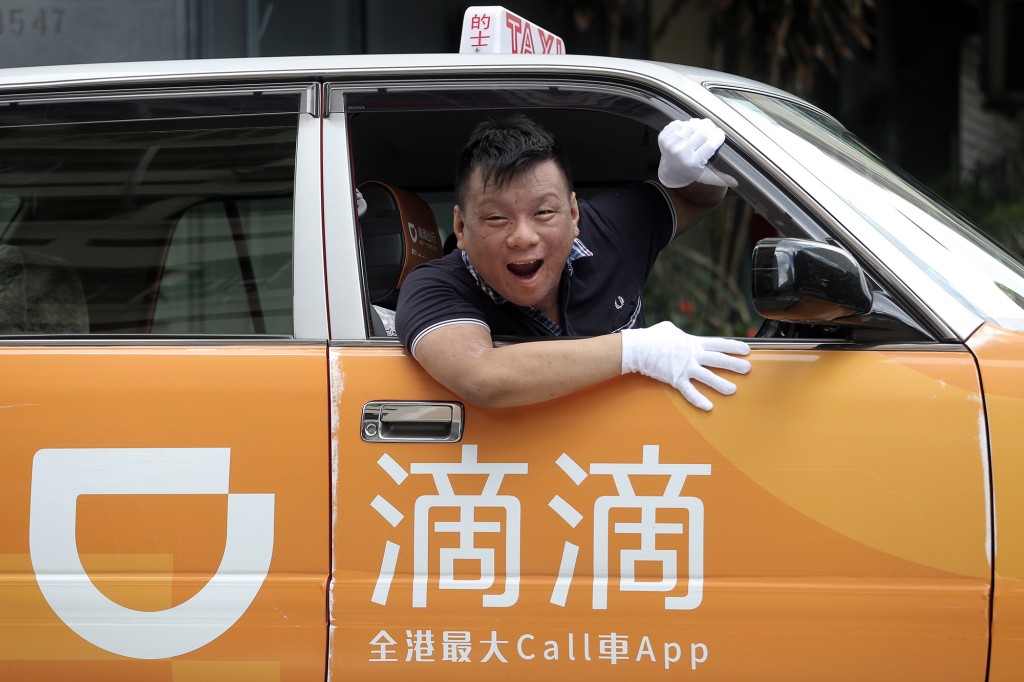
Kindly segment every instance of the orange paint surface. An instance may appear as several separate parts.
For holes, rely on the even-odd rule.
[[[669,678],[690,674],[706,679],[980,679],[984,674],[988,635],[987,473],[980,433],[981,404],[973,362],[969,353],[754,352],[752,374],[739,378],[737,396],[718,399],[711,414],[691,409],[673,390],[639,376],[616,379],[565,400],[509,410],[467,409],[462,443],[366,443],[359,438],[360,411],[368,400],[454,401],[401,352],[331,350],[335,374],[343,379],[335,396],[338,460],[334,554],[331,671],[337,678],[475,679],[482,673],[558,680],[571,676]],[[617,465],[640,465],[700,465],[675,493],[665,494],[670,475],[629,475],[632,502],[612,473]],[[484,492],[488,476],[479,465],[520,467],[505,473],[489,497]],[[450,494],[439,495],[438,463],[452,467]],[[672,500],[647,517],[635,498]],[[469,518],[458,504],[476,497],[476,506]],[[684,608],[669,608],[669,597],[692,601]],[[608,568],[608,582],[595,580],[597,566]],[[574,570],[556,576],[575,551]],[[576,480],[567,473],[566,457],[577,465]],[[645,525],[653,542],[643,553]],[[703,566],[690,563],[699,551]]]
[[[1024,488],[1024,335],[988,325],[983,325],[970,340],[968,344],[978,359],[984,385],[990,434],[995,526],[994,596],[990,682],[1001,682],[1019,679],[1024,665],[1024,497],[1021,493]]]
[[[1024,581],[1024,550],[1012,543],[1017,501],[999,493],[1003,474],[1024,471],[1014,463],[1013,380],[982,401],[974,359],[968,352],[754,351],[752,374],[738,378],[739,392],[703,414],[669,388],[639,376],[622,377],[559,401],[502,411],[466,407],[463,439],[456,443],[365,442],[360,436],[363,405],[373,400],[457,402],[400,350],[270,347],[9,350],[1,356],[0,420],[7,471],[0,511],[10,521],[0,533],[0,584],[6,617],[0,621],[0,673],[12,679],[75,674],[77,679],[205,679],[323,680],[325,659],[332,679],[478,679],[481,674],[556,680],[568,677],[669,679],[687,675],[713,680],[982,679],[987,658],[991,553],[985,406],[993,417],[993,457],[999,525],[993,672],[1013,670]],[[229,448],[231,495],[274,495],[273,551],[268,574],[242,617],[208,644],[172,658],[143,661],[108,652],[75,633],[48,604],[37,583],[28,541],[35,453],[64,448],[63,457],[91,449],[135,449],[157,458],[161,449]],[[228,494],[80,494],[74,536],[80,563],[103,598],[137,612],[157,613],[187,603],[214,579],[229,541]],[[976,338],[984,383],[987,358],[1013,369],[1013,340],[994,333]]]
[[[0,498],[0,597],[5,613],[0,620],[0,679],[71,678],[83,680],[201,680],[239,678],[266,680],[323,680],[324,673],[326,586],[329,564],[329,435],[326,367],[323,347],[273,347],[6,349],[0,354],[0,429],[5,467]],[[105,651],[72,631],[49,606],[36,583],[28,540],[33,459],[41,449],[142,448],[160,458],[157,449],[230,448],[230,494],[274,494],[273,556],[259,593],[238,621],[209,644],[171,660],[138,660]],[[80,560],[94,586],[111,602],[135,611],[157,612],[187,601],[210,581],[225,554],[227,494],[114,495],[85,494],[78,497],[75,536]]]

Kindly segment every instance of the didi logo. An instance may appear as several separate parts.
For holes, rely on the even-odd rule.
[[[36,452],[33,463],[29,535],[31,560],[40,590],[55,613],[70,629],[99,648],[128,657],[150,659],[174,657],[201,648],[225,632],[243,615],[258,593],[268,573],[272,555],[274,530],[274,494],[233,494],[228,492],[230,452],[227,448],[172,449],[120,448],[116,449],[46,449]],[[226,543],[216,574],[193,597],[178,605],[162,611],[137,611],[110,600],[93,584],[80,559],[76,537],[77,498],[81,495],[227,495]]]

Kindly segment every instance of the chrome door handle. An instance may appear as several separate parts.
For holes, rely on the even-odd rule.
[[[451,402],[388,401],[375,401],[364,404],[361,428],[361,438],[368,442],[456,442],[462,439],[463,427],[463,405]]]

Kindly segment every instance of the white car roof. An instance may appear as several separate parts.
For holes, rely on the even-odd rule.
[[[325,77],[380,73],[508,72],[525,69],[541,74],[561,70],[592,70],[607,74],[631,74],[658,80],[683,78],[698,86],[708,83],[755,89],[785,96],[790,95],[760,83],[717,71],[641,60],[579,55],[454,54],[437,54],[349,55],[182,60],[41,66],[0,69],[0,90],[11,88],[114,84],[157,81],[242,79],[259,77],[292,78]]]

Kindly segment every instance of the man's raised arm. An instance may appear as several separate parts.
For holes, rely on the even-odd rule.
[[[658,173],[659,182],[665,187],[676,212],[676,235],[681,234],[714,209],[721,201],[729,188],[736,185],[735,180],[729,176],[714,172],[708,165],[725,140],[724,132],[708,119],[691,119],[686,121],[673,120],[661,132],[658,139],[661,156]]]

